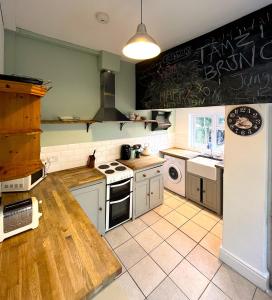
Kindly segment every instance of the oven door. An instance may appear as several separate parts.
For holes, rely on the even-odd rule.
[[[107,188],[107,200],[111,200],[110,201],[121,199],[128,195],[129,195],[132,190],[132,182],[131,178],[130,178],[108,185]]]
[[[119,200],[117,200],[107,201],[106,226],[106,230],[108,230],[128,220],[132,217],[132,193],[128,193],[130,194]]]

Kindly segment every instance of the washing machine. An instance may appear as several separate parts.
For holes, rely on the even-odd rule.
[[[185,197],[185,160],[178,158],[166,155],[163,157],[167,160],[164,164],[164,187],[180,195]]]

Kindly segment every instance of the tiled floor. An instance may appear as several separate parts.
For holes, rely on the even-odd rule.
[[[127,223],[107,233],[105,238],[123,265],[123,272],[113,283],[103,290],[94,298],[95,300],[116,299],[139,300],[143,299],[154,300],[179,300],[188,299],[193,300],[197,299],[204,300],[223,300],[227,299],[240,300],[272,300],[269,296],[258,289],[254,285],[224,264],[218,259],[222,236],[223,221],[216,215],[172,193],[165,191],[164,204],[133,221]]]

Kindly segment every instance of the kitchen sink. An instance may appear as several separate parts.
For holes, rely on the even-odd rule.
[[[203,177],[213,180],[216,180],[216,169],[215,165],[218,160],[213,158],[208,158],[204,156],[198,156],[198,157],[190,159],[187,162],[187,171],[190,173]]]

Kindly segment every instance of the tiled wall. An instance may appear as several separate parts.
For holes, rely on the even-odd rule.
[[[54,146],[42,147],[41,152],[41,159],[48,162],[48,172],[52,172],[66,169],[86,165],[88,157],[96,148],[96,165],[102,162],[114,160],[120,158],[120,148],[122,144],[128,144],[132,145],[137,144],[143,144],[141,145],[149,144],[152,154],[158,154],[159,150],[173,146],[175,142],[175,137],[174,133],[165,133],[164,133],[142,137],[121,139],[109,140],[96,142],[73,144]]]

